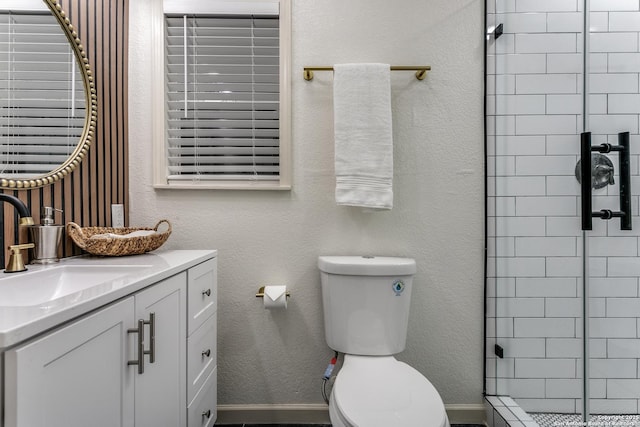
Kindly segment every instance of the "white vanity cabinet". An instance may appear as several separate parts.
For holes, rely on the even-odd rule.
[[[57,427],[107,427],[212,426],[216,417],[216,275],[216,258],[212,258],[162,280],[4,352],[4,427],[21,427],[45,426]],[[199,301],[210,310],[196,329],[189,335],[192,300]]]

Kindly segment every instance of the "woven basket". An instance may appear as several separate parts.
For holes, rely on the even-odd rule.
[[[167,240],[172,230],[171,225],[168,220],[163,219],[158,222],[154,228],[138,228],[122,227],[118,228],[108,227],[81,227],[72,221],[67,224],[67,232],[76,245],[87,252],[94,255],[109,256],[122,256],[140,254],[157,249]],[[111,233],[121,235],[127,234],[142,230],[152,230],[157,232],[152,235],[127,238],[106,237],[104,238],[91,238],[97,234],[102,234]],[[166,223],[168,227],[167,231],[158,232],[158,227],[163,223]]]

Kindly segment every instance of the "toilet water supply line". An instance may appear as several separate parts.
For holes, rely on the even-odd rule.
[[[332,373],[337,361],[339,354],[336,350],[333,358],[332,358],[325,371],[323,375],[323,379],[321,391],[323,399],[327,405],[329,403],[329,398],[326,391],[326,383],[330,380]]]

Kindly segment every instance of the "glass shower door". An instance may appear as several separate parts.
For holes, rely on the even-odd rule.
[[[487,0],[487,254],[487,334],[486,394],[509,397],[542,426],[585,422],[620,424],[638,421],[640,390],[640,248],[638,225],[638,173],[640,98],[640,2],[625,0]],[[628,135],[630,149],[628,173],[625,168],[623,145]],[[588,174],[586,192],[579,182]]]

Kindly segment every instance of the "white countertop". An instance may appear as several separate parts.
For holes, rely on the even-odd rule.
[[[64,258],[58,263],[47,265],[27,265],[28,271],[24,272],[8,274],[0,271],[0,288],[3,284],[3,278],[19,278],[34,272],[66,265],[77,266],[114,265],[119,266],[142,266],[131,273],[112,280],[105,281],[96,286],[42,304],[30,306],[6,306],[0,300],[0,351],[26,340],[70,320],[129,295],[150,285],[217,256],[217,250],[159,250],[145,254],[122,257],[101,257],[87,256]]]

